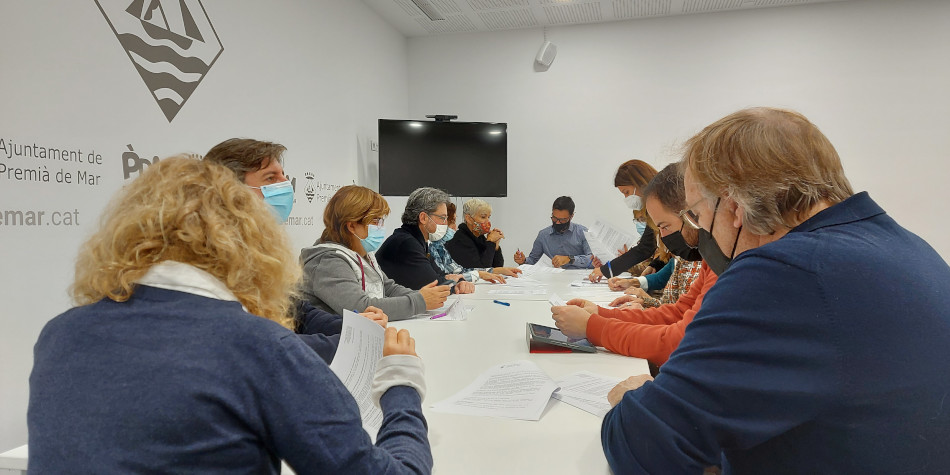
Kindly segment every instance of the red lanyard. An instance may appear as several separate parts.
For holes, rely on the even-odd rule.
[[[357,255],[358,260],[360,265],[361,277],[362,289],[365,293],[365,274],[361,259],[359,255]]]

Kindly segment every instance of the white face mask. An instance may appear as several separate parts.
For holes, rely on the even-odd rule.
[[[641,210],[643,207],[642,201],[640,197],[634,194],[632,194],[625,197],[624,201],[627,207],[633,210]]]
[[[429,241],[434,242],[440,240],[446,233],[448,228],[448,224],[437,224],[435,232],[429,234]]]

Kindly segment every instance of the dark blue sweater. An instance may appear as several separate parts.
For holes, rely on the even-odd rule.
[[[432,461],[419,394],[405,385],[392,388],[380,399],[385,418],[375,448],[362,428],[357,403],[324,362],[293,333],[271,321],[244,312],[239,304],[140,285],[129,302],[119,303],[108,300],[70,310],[47,323],[35,347],[28,416],[31,473],[277,473],[282,458],[298,473],[430,473]]]
[[[296,303],[295,321],[297,326],[295,331],[303,342],[317,353],[327,364],[331,363],[339,344],[340,333],[342,329],[342,316],[327,312],[314,306],[307,301],[299,300]]]
[[[680,345],[654,381],[628,393],[604,419],[601,438],[609,464],[616,473],[700,473],[703,467],[722,462],[724,473],[948,473],[950,463],[950,267],[928,244],[893,221],[863,192],[812,217],[775,242],[741,253],[709,292]]]

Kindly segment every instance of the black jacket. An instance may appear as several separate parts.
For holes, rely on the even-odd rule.
[[[428,245],[417,224],[404,224],[395,230],[385,241],[375,253],[376,260],[386,275],[397,283],[410,289],[417,290],[434,281],[438,281],[441,286],[455,283],[446,280],[444,271],[440,269],[429,254]]]
[[[466,223],[458,225],[458,230],[453,238],[445,243],[445,247],[456,262],[464,268],[487,268],[504,266],[504,259],[500,246],[496,251],[494,243],[487,241],[483,234],[476,237],[469,229]]]

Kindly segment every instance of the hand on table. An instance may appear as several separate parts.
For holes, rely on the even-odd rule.
[[[494,274],[498,274],[507,276],[512,277],[516,277],[524,271],[515,267],[494,267],[491,272]]]
[[[489,272],[483,271],[478,271],[478,274],[481,279],[493,283],[498,283],[502,284],[506,283],[506,279],[502,275],[494,274]]]
[[[589,274],[588,279],[592,282],[598,282],[603,278],[603,274],[598,266]]]
[[[556,327],[561,330],[564,334],[571,338],[587,338],[586,330],[588,321],[591,315],[584,308],[573,305],[567,305],[563,306],[551,306],[552,317],[555,322]]]
[[[383,351],[383,356],[396,355],[406,355],[417,356],[415,349],[415,340],[410,335],[409,331],[405,329],[398,330],[394,327],[388,327],[385,331]]]
[[[458,282],[455,287],[456,294],[467,294],[475,292],[475,287],[473,283],[464,280]]]
[[[380,325],[381,327],[386,328],[388,323],[388,316],[380,309],[373,306],[369,306],[362,312],[358,314],[373,321]]]
[[[608,281],[608,286],[610,290],[615,291],[619,291],[627,289],[631,287],[639,287],[639,279],[629,279],[618,277],[611,277]]]
[[[570,256],[557,255],[552,258],[552,267],[559,268],[569,263],[570,261]]]
[[[621,382],[609,391],[607,398],[612,407],[619,403],[625,393],[628,391],[637,389],[648,381],[652,381],[654,378],[649,375],[644,374],[640,375],[632,376]]]
[[[448,280],[452,280],[458,282],[462,280],[463,280],[464,276],[460,274],[446,274],[445,277]]]
[[[443,285],[437,285],[437,281],[434,281],[418,290],[423,297],[426,304],[426,309],[431,310],[442,307],[450,293],[450,289],[449,286]]]
[[[625,294],[634,296],[643,300],[649,297],[649,294],[641,288],[637,287],[631,287],[624,291]]]
[[[623,295],[610,302],[609,306],[613,307],[617,307],[621,306],[626,307],[637,306],[641,306],[643,301],[641,298],[631,295]]]

